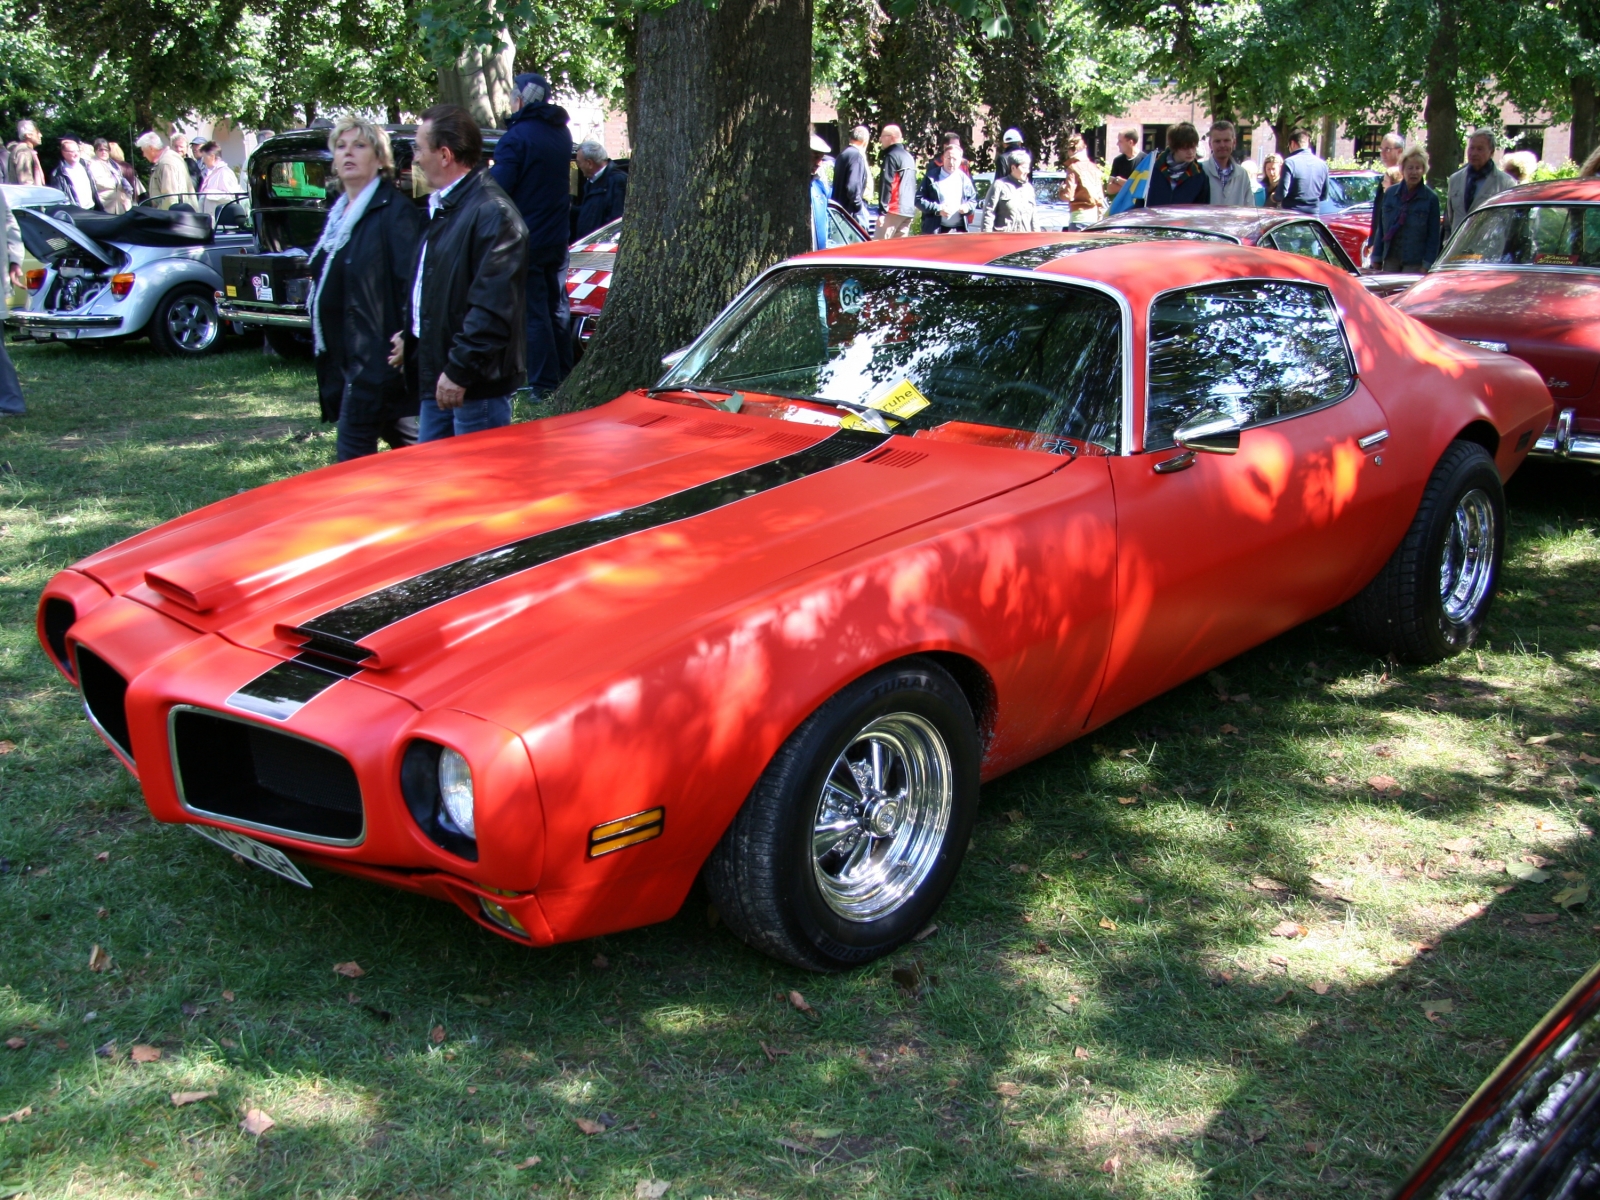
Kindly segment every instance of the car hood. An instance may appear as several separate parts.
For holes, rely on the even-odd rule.
[[[194,628],[285,659],[307,651],[348,662],[361,680],[425,707],[444,703],[475,679],[523,655],[545,675],[559,668],[588,674],[605,665],[621,669],[664,638],[688,636],[699,622],[742,605],[778,582],[863,544],[1063,469],[1071,460],[1029,451],[894,437],[684,407],[632,394],[602,408],[341,464],[231,498],[110,548],[77,566],[107,587]],[[541,654],[581,628],[589,662]]]
[[[1396,308],[1444,333],[1458,338],[1500,343],[1540,371],[1560,407],[1564,401],[1582,398],[1593,389],[1600,360],[1600,274],[1536,269],[1447,269],[1431,272],[1394,304]]]

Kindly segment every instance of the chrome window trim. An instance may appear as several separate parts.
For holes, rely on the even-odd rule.
[[[338,755],[350,764],[352,772],[356,774],[358,792],[362,791],[360,776],[346,755],[334,747],[280,727],[200,706],[182,703],[173,705],[168,714],[169,761],[171,765],[175,789],[181,807],[185,812],[211,820],[226,826],[242,828],[308,843],[348,848],[363,845],[367,831],[366,816],[366,795],[361,793],[361,830],[354,839],[332,839],[248,821],[228,815],[211,812],[191,805],[185,796],[182,776],[176,758],[175,731],[176,716],[181,712],[192,712],[291,737]]]
[[[991,266],[987,264],[931,263],[916,259],[888,258],[829,255],[825,257],[784,260],[762,272],[743,288],[685,349],[685,356],[719,329],[746,296],[778,271],[834,265],[867,268],[896,268],[992,276],[1080,287],[1105,295],[1116,301],[1122,320],[1122,426],[1117,457],[1130,454],[1133,419],[1133,374],[1134,360],[1131,304],[1123,293],[1103,282],[1068,276],[1045,274],[1037,270]]]
[[[1358,390],[1361,380],[1357,362],[1350,343],[1345,321],[1345,311],[1330,286],[1314,281],[1273,277],[1241,276],[1207,283],[1170,288],[1152,295],[1146,317],[1146,340],[1145,415],[1148,419],[1151,342],[1150,332],[1154,307],[1165,297],[1173,294],[1246,282],[1284,284],[1320,290],[1326,294],[1334,314],[1350,377],[1350,385],[1346,392],[1335,399],[1296,411],[1243,426],[1241,432],[1262,428],[1326,409],[1345,402]],[[1141,453],[1164,453],[1178,448],[1174,446],[1147,450],[1143,446],[1143,429],[1141,429]],[[1322,264],[1334,269],[1330,264]]]

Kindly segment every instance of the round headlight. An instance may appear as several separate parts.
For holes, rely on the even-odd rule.
[[[474,795],[472,778],[469,764],[459,752],[447,747],[442,750],[438,764],[438,783],[444,813],[457,830],[470,838],[475,838]]]

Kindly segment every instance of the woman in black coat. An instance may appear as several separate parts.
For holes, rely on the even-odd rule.
[[[392,185],[393,155],[386,132],[365,121],[349,116],[336,124],[329,138],[336,173],[345,190],[332,209],[310,264],[315,285],[311,304],[318,382],[324,420],[338,420],[336,451],[338,462],[376,453],[380,436],[393,449],[416,443],[418,399],[401,372],[388,364],[391,337],[401,330],[423,224],[422,215],[408,197]]]

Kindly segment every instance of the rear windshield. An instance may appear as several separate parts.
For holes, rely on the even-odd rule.
[[[1330,199],[1343,206],[1353,206],[1373,203],[1377,192],[1381,176],[1373,175],[1333,176],[1329,181]]]
[[[272,196],[286,198],[325,200],[329,194],[329,184],[334,182],[331,159],[326,158],[305,160],[279,160],[266,163],[266,183]]]
[[[1461,232],[1450,242],[1442,265],[1473,266],[1486,264],[1532,266],[1600,268],[1600,205],[1560,205],[1512,205],[1483,208],[1469,217]]]

